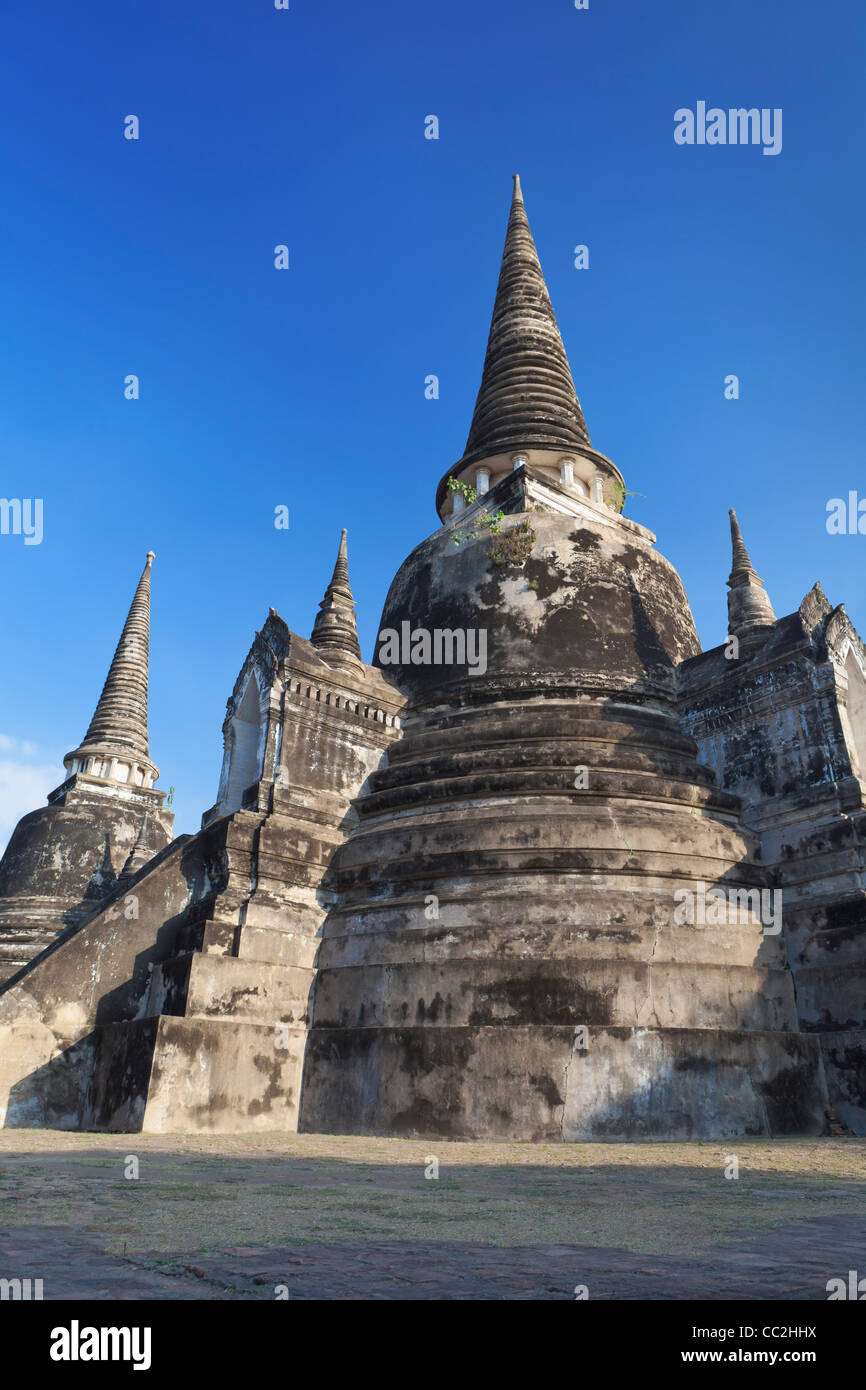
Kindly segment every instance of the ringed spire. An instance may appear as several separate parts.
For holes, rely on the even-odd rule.
[[[515,174],[511,206],[479,391],[463,456],[448,472],[456,476],[475,463],[503,454],[530,449],[566,451],[591,447],[589,435],[527,217],[519,176]],[[438,488],[437,504],[441,504],[448,474]]]
[[[358,639],[354,600],[349,582],[347,555],[347,531],[344,527],[332,577],[319,608],[310,639],[312,645],[328,654],[349,656],[361,661],[361,653]]]
[[[148,725],[148,686],[151,572],[155,552],[149,551],[97,705],[77,755],[92,748],[119,753],[130,753],[141,759],[149,758]]]
[[[729,630],[731,634],[740,638],[754,638],[775,625],[776,617],[763,583],[754,568],[745,545],[735,511],[731,508],[729,512],[732,547],[732,570],[727,582],[730,591],[728,595]]]

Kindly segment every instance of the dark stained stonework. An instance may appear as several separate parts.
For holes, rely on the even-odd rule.
[[[436,499],[443,525],[412,551],[389,587],[379,631],[421,635],[421,661],[378,645],[372,665],[360,659],[344,537],[310,640],[293,633],[273,608],[254,639],[226,708],[220,789],[197,834],[151,850],[145,817],[118,880],[93,912],[0,989],[0,1106],[5,1124],[148,1131],[294,1129],[434,1137],[581,1140],[822,1134],[831,1106],[853,1131],[866,1134],[866,909],[866,651],[841,608],[832,609],[817,585],[794,615],[776,619],[733,516],[728,642],[702,653],[682,583],[648,529],[623,516],[619,470],[591,447],[516,186],[482,387],[465,455],[455,469],[483,494],[451,512],[445,474]],[[121,694],[134,704],[136,670],[119,664],[105,689],[106,715],[93,737],[107,737]],[[742,896],[747,908],[719,922],[696,907],[699,885]],[[782,932],[765,931],[760,896],[782,891]],[[504,513],[498,536],[478,522],[484,510]]]
[[[784,933],[795,986],[800,1028],[821,1039],[824,1064],[834,1108],[843,1122],[858,1133],[866,1132],[866,808],[866,649],[841,606],[832,608],[817,583],[796,611],[755,633],[738,657],[726,656],[725,645],[686,661],[679,677],[683,726],[696,739],[702,761],[715,769],[722,785],[744,800],[743,822],[760,837],[762,857],[783,896]]]

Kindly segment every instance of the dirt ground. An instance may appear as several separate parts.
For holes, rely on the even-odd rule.
[[[551,1145],[456,1143],[311,1135],[216,1136],[120,1135],[0,1130],[0,1278],[43,1278],[44,1298],[575,1298],[583,1288],[589,1298],[719,1298],[826,1299],[826,1280],[866,1266],[866,1140],[733,1141],[729,1144]]]

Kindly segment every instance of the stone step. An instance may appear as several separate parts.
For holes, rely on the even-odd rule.
[[[371,1028],[411,1026],[437,1028],[541,1025],[659,1027],[794,1031],[798,1026],[790,972],[728,965],[652,964],[626,963],[618,958],[591,961],[565,960],[480,960],[476,958],[400,965],[347,967],[318,970],[315,998],[315,1028]]]
[[[426,920],[424,899],[412,905],[383,906],[332,916],[315,958],[319,968],[382,964],[399,964],[415,959],[425,963],[453,959],[553,959],[584,961],[610,958],[613,953],[624,962],[680,962],[785,968],[787,961],[782,935],[765,935],[759,924],[735,924],[719,926],[674,926],[668,921],[642,922],[636,914],[618,920],[612,913],[606,921],[595,923],[580,920],[580,905],[575,912],[576,920],[540,920],[515,914],[511,903],[490,904],[484,921],[473,925],[471,913],[459,904],[441,904],[439,921]]]
[[[362,822],[388,811],[420,805],[426,808],[465,797],[488,796],[563,797],[570,805],[578,801],[594,808],[623,805],[624,812],[636,798],[673,807],[682,806],[736,813],[740,804],[731,794],[686,778],[674,779],[653,770],[638,772],[593,766],[584,750],[576,750],[573,760],[565,764],[560,760],[553,766],[521,766],[489,767],[461,774],[451,760],[440,776],[434,768],[413,769],[412,776],[384,785],[384,773],[376,784],[376,790],[364,797],[358,806]],[[586,788],[581,790],[574,785],[577,767],[586,767]]]
[[[254,1020],[273,1027],[279,1022],[301,1026],[307,1024],[310,995],[314,972],[308,968],[244,960],[222,955],[198,953],[174,958],[155,967],[141,1016],[159,1015],[212,1017],[227,1016]]]
[[[240,1018],[188,1018],[163,1016],[107,1025],[97,1029],[90,1115],[85,1127],[104,1131],[212,1133],[263,1130],[296,1130],[306,1030],[287,1029],[277,1036],[271,1027]]]

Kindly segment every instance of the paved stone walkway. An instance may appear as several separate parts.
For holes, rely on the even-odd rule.
[[[791,1222],[762,1233],[758,1243],[751,1233],[708,1249],[700,1258],[645,1256],[619,1248],[551,1245],[505,1247],[454,1242],[371,1241],[282,1247],[232,1246],[206,1257],[114,1256],[105,1253],[99,1240],[71,1233],[67,1227],[35,1226],[0,1230],[3,1264],[23,1277],[42,1277],[45,1299],[276,1299],[278,1286],[284,1286],[292,1300],[574,1300],[576,1285],[585,1285],[592,1300],[744,1300],[827,1301],[826,1280],[854,1268],[866,1272],[866,1216],[820,1218]]]

